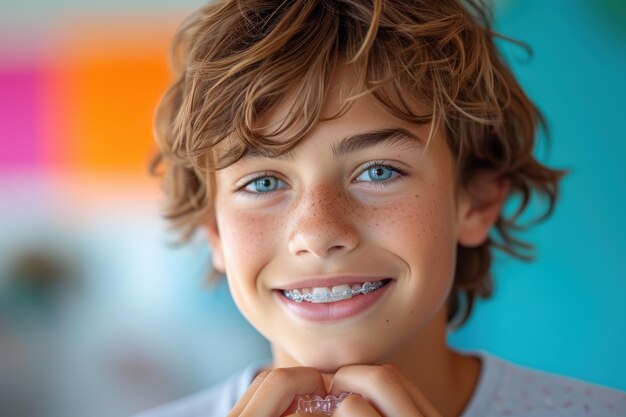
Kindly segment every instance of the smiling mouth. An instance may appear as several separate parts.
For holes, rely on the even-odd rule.
[[[378,281],[370,282],[365,282],[361,284],[343,284],[330,287],[319,287],[299,289],[287,290],[282,291],[285,297],[297,303],[303,302],[316,303],[330,303],[348,299],[363,294],[371,293],[381,288],[391,281],[391,278]]]

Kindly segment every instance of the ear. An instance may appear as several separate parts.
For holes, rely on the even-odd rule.
[[[211,255],[213,267],[219,272],[224,273],[225,269],[223,253],[221,240],[220,235],[215,216],[211,216],[210,220],[205,224],[211,249]]]
[[[459,206],[459,221],[458,244],[467,247],[477,247],[484,243],[488,237],[489,230],[497,220],[510,189],[510,180],[506,178],[497,176],[491,171],[477,171],[462,194]]]

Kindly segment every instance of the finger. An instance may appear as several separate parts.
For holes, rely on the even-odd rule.
[[[269,375],[270,371],[266,370],[257,375],[244,394],[239,399],[229,414],[229,416],[238,416],[248,403],[261,384],[265,379]]]
[[[256,385],[251,387],[237,403],[228,417],[276,417],[281,415],[288,409],[296,396],[305,394],[325,396],[326,392],[322,378],[319,372],[313,368],[302,367],[280,368],[261,374]]]
[[[357,416],[362,417],[381,417],[381,415],[371,404],[361,397],[356,395],[351,395],[344,399],[336,410],[332,415],[332,417],[353,417]]]
[[[440,414],[438,410],[434,406],[413,382],[398,368],[392,365],[384,365],[389,367],[393,372],[395,372],[401,383],[412,399],[414,404],[420,409],[425,416],[439,416]]]
[[[342,392],[353,392],[359,394],[385,416],[398,416],[433,417],[441,415],[435,410],[435,414],[424,414],[419,404],[415,404],[412,397],[403,384],[397,372],[393,367],[385,365],[378,366],[358,365],[350,365],[342,368],[336,373],[331,385],[330,393],[338,396]]]

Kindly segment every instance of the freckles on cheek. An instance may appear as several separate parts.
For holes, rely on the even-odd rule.
[[[428,234],[433,235],[433,214],[434,210],[430,206],[419,201],[413,197],[411,200],[407,199],[396,200],[391,204],[370,208],[362,215],[360,220],[369,227],[373,227],[377,235],[396,239],[399,237],[406,239],[412,237],[421,240]]]
[[[279,231],[277,216],[250,214],[243,212],[233,210],[222,218],[221,227],[220,231],[222,238],[224,250],[228,257],[235,261],[242,256],[255,257],[261,256],[263,252],[274,246],[279,239],[276,236]]]
[[[360,221],[367,225],[366,229],[374,239],[383,239],[384,245],[404,256],[409,256],[413,259],[423,259],[418,263],[424,266],[429,265],[434,268],[449,251],[453,239],[451,235],[452,227],[449,208],[443,201],[418,194],[396,200],[391,204],[375,207],[370,207],[363,211]]]

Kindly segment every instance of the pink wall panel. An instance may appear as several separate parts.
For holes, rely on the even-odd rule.
[[[0,68],[0,171],[23,170],[31,170],[37,168],[42,161],[41,136],[41,86],[42,82],[41,71],[33,67],[24,66],[12,68]]]

